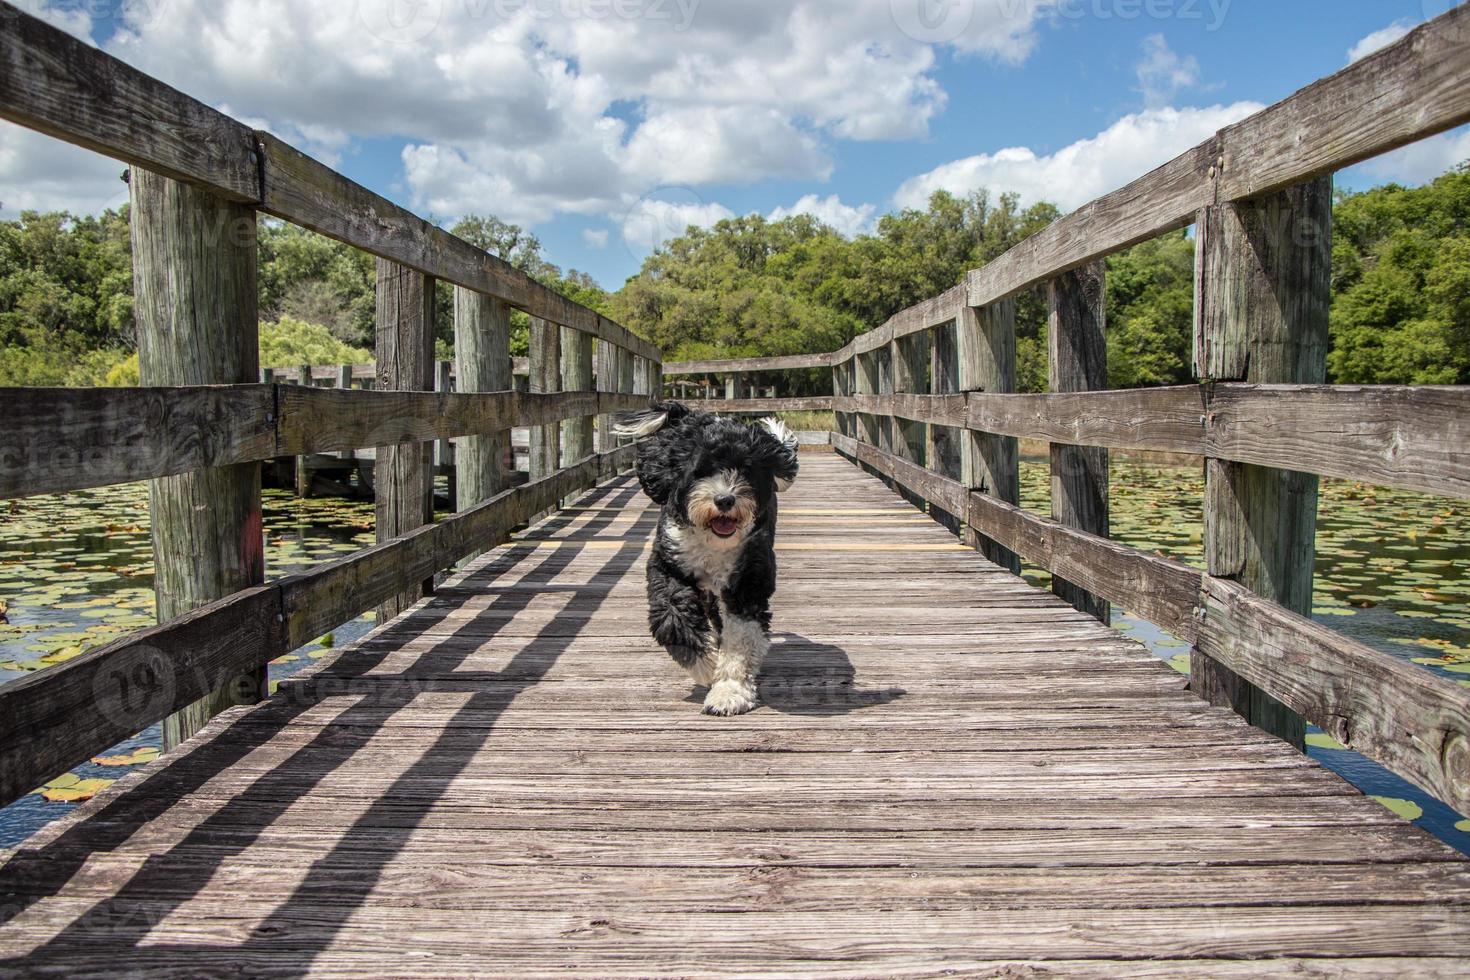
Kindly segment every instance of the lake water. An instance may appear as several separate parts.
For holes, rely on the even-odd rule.
[[[1342,481],[1323,481],[1314,617],[1357,640],[1470,686],[1470,504],[1406,491],[1378,490]],[[0,625],[0,683],[20,677],[153,622],[152,565],[145,486],[137,484],[14,501],[0,523],[0,598],[9,604],[9,625]],[[1202,469],[1115,461],[1112,476],[1112,526],[1115,539],[1198,565],[1202,561]],[[328,498],[300,500],[283,491],[264,492],[268,576],[277,578],[373,544],[373,504]],[[160,730],[154,726],[56,781],[46,789],[0,810],[0,847],[13,846],[118,776],[155,756]],[[1311,754],[1373,796],[1462,851],[1470,854],[1470,824],[1459,814],[1314,729],[1309,737]],[[275,681],[365,633],[372,623],[365,616],[269,665]],[[1186,674],[1188,646],[1118,609],[1114,623]],[[1049,512],[1048,469],[1042,460],[1022,463],[1023,504],[1036,512]],[[1026,578],[1045,587],[1046,573],[1028,568]]]

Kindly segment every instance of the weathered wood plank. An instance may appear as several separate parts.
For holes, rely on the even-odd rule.
[[[757,371],[773,371],[826,368],[831,366],[833,354],[817,353],[768,357],[672,362],[663,363],[663,373],[665,377],[701,374],[751,373]]]
[[[95,754],[217,691],[244,681],[245,690],[237,692],[238,703],[249,703],[260,695],[253,676],[286,649],[284,627],[280,624],[281,592],[274,585],[244,590],[215,602],[193,608],[175,620],[134,633],[65,662],[0,686],[0,805],[7,804]]]
[[[503,301],[460,287],[454,287],[454,316],[456,392],[461,394],[509,391],[513,389],[509,348],[510,321],[509,308]],[[513,465],[510,425],[463,438],[456,446],[457,505],[462,509],[493,496],[508,486]],[[443,414],[435,413],[434,418],[442,418]]]
[[[1357,643],[1259,596],[1239,584],[1208,576],[1202,583],[1201,602],[1205,613],[1197,642],[1200,651],[1318,725],[1342,742],[1425,788],[1462,812],[1470,808],[1470,691],[1422,668]]]
[[[225,385],[187,388],[151,387],[120,389],[92,388],[0,388],[0,417],[6,420],[0,435],[0,498],[67,491],[179,474],[199,468],[270,458],[275,451],[274,387],[270,385]]]
[[[555,324],[540,318],[532,318],[530,322],[530,391],[532,395],[558,393],[562,387],[560,337],[560,328]],[[530,434],[528,472],[531,480],[538,480],[556,471],[561,465],[560,439],[561,427],[559,421],[532,427]]]
[[[692,408],[719,413],[740,414],[754,414],[793,411],[827,411],[833,408],[833,399],[829,396],[813,396],[807,397],[688,399],[677,399]]]
[[[255,204],[262,198],[256,141],[253,130],[7,2],[0,4],[0,118],[172,178],[207,188],[225,200]]]

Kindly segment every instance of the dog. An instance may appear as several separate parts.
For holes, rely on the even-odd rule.
[[[662,510],[647,570],[650,633],[699,686],[708,687],[703,709],[706,714],[725,716],[747,713],[759,704],[756,680],[769,647],[770,601],[776,586],[775,536],[777,521],[777,494],[791,485],[798,474],[797,441],[783,423],[770,417],[753,426],[688,408],[678,402],[655,402],[648,410],[620,417],[615,433],[637,440],[636,471],[642,489]]]

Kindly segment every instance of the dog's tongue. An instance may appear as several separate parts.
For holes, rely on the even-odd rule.
[[[709,527],[716,534],[722,537],[727,537],[735,533],[738,526],[737,522],[734,518],[728,517],[718,517],[710,522]]]

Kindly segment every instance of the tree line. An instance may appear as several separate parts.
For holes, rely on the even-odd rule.
[[[604,291],[590,276],[552,264],[535,234],[491,216],[468,216],[450,230],[572,299],[605,313],[656,344],[673,360],[832,351],[906,307],[943,291],[1061,216],[1050,203],[1022,207],[1015,195],[958,197],[940,191],[924,210],[908,209],[882,216],[871,233],[846,238],[807,214],[772,221],[756,215],[727,219],[708,229],[692,228],[655,251],[616,292]],[[1470,169],[1464,165],[1419,188],[1389,185],[1358,193],[1339,192],[1334,206],[1330,378],[1339,383],[1470,384]],[[29,212],[0,224],[0,385],[85,385],[137,383],[127,207],[95,216]],[[374,259],[365,253],[282,222],[261,219],[259,277],[263,367],[370,360],[374,328]],[[1184,230],[1151,240],[1107,259],[1109,384],[1117,389],[1191,382],[1194,242]],[[1046,373],[1045,294],[1034,289],[1018,298],[1018,375],[1022,390],[1044,390]],[[439,356],[451,356],[452,291],[439,284]],[[525,354],[528,320],[518,311],[512,321],[512,353]]]

